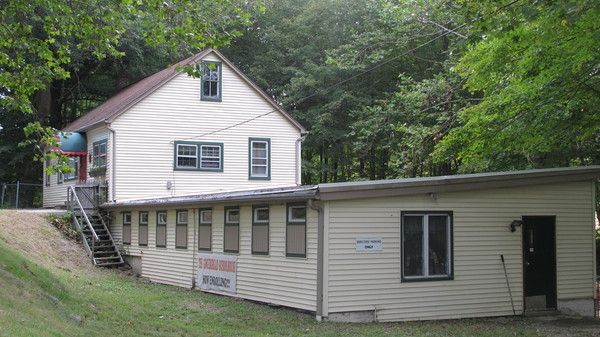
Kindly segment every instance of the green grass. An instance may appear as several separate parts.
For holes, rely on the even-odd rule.
[[[242,336],[495,336],[537,336],[535,330],[515,319],[502,323],[497,320],[466,320],[427,322],[357,324],[322,322],[316,322],[313,316],[286,309],[275,309],[261,304],[167,286],[143,282],[114,271],[108,271],[92,276],[75,271],[71,272],[58,269],[49,270],[37,265],[13,250],[0,239],[0,336]]]

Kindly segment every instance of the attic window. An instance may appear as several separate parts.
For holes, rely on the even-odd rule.
[[[206,101],[221,101],[221,83],[222,65],[220,62],[208,61],[203,61],[201,67],[202,65],[202,77],[201,100]]]

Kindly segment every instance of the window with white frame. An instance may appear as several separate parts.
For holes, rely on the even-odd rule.
[[[257,206],[253,206],[253,214],[252,229],[251,246],[252,254],[263,255],[267,255],[269,252],[269,218],[270,214],[268,205],[261,205]]]
[[[176,170],[187,170],[210,171],[223,172],[223,143],[194,142],[182,141],[175,142],[174,155],[175,159],[174,168]]]
[[[406,281],[415,280],[425,280],[448,279],[453,278],[452,261],[452,212],[402,212],[402,279]]]
[[[200,168],[207,170],[222,170],[222,146],[217,144],[202,144],[200,152]]]
[[[211,251],[212,235],[212,209],[206,208],[208,209],[200,209],[200,215],[198,237],[198,249],[202,251]]]
[[[176,144],[176,168],[186,168],[197,169],[197,145],[193,144]]]
[[[266,180],[270,179],[270,139],[264,138],[249,138],[249,179],[259,179]]]

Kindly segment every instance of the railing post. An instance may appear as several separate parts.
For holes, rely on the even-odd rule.
[[[16,191],[15,204],[15,208],[18,209],[19,207],[19,195],[20,185],[20,181],[17,180],[16,185]]]

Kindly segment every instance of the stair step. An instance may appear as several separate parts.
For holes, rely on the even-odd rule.
[[[94,256],[99,255],[112,254],[116,254],[117,252],[117,251],[113,249],[114,250],[100,251],[96,251],[92,254],[94,254]]]
[[[98,264],[99,260],[100,262],[105,261],[110,261],[115,262],[112,260],[121,260],[121,257],[119,256],[113,256],[111,257],[94,257],[94,259]]]
[[[112,262],[110,263],[97,263],[96,266],[103,267],[108,266],[112,266],[121,265],[124,263],[122,262]]]

